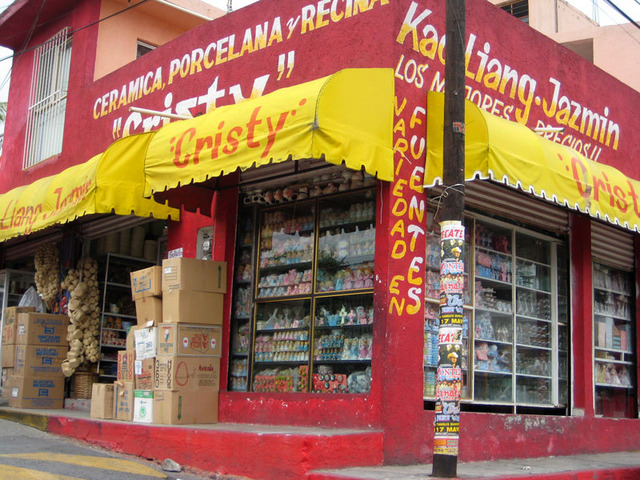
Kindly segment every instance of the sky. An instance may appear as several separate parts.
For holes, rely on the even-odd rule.
[[[593,16],[593,2],[596,1],[598,5],[598,22],[602,25],[608,25],[627,22],[626,20],[614,11],[611,7],[607,6],[605,0],[568,0],[568,2],[589,16]],[[8,96],[10,71],[11,67],[11,51],[7,49],[0,47],[0,102],[6,102]],[[640,21],[640,0],[610,0],[624,11],[632,18],[636,21]],[[233,10],[237,10],[250,4],[255,3],[260,0],[232,0]],[[227,0],[202,0],[224,11],[227,7]],[[13,2],[10,0],[0,0],[0,12]]]

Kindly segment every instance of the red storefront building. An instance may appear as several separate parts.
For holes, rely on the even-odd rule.
[[[219,422],[357,430],[314,444],[328,452],[323,466],[429,462],[432,454],[439,285],[439,203],[445,190],[440,184],[442,112],[436,92],[444,91],[445,4],[426,0],[333,0],[280,2],[266,0],[204,24],[94,81],[99,2],[85,2],[36,29],[13,69],[0,179],[3,198],[6,266],[49,237],[83,252],[95,252],[107,231],[129,226],[152,212],[123,191],[168,202],[173,208],[157,213],[168,220],[166,252],[223,261],[229,265],[223,317],[223,343]],[[634,140],[639,121],[632,109],[639,94],[489,3],[476,0],[467,2],[467,149],[465,313],[460,458],[464,461],[638,449],[637,284],[639,143]],[[114,210],[79,210],[44,225],[34,204],[32,215],[19,215],[9,206],[16,189],[88,161],[105,150],[102,162],[117,162],[109,150],[117,145],[136,186],[115,183],[102,186]],[[30,148],[29,88],[36,48],[66,28],[70,58],[63,134],[58,151],[28,167],[22,163]],[[264,464],[250,466],[230,453],[226,472],[260,476],[287,451],[285,439],[274,440],[274,445],[243,443]],[[101,442],[116,441],[117,428],[95,422],[90,428]],[[561,126],[542,139],[530,129]],[[233,446],[247,441],[228,435],[216,441]],[[189,118],[181,121],[154,115],[153,110]]]

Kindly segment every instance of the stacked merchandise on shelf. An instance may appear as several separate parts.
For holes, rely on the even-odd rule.
[[[375,202],[372,190],[346,193],[330,196],[337,191],[329,188],[327,192],[320,190],[314,199],[259,209],[255,216],[258,235],[252,257],[248,252],[246,235],[240,239],[239,261],[234,304],[234,358],[230,372],[240,379],[245,372],[244,345],[249,344],[251,380],[245,388],[255,392],[274,393],[306,392],[327,394],[370,393],[374,314],[373,303],[375,236],[374,218]],[[255,286],[254,312],[243,311],[242,303],[245,297],[252,301],[250,289],[246,295],[241,289],[252,281]],[[248,315],[253,315],[253,337],[243,338],[251,329],[245,326]],[[256,274],[250,272],[255,258]],[[235,384],[239,391],[245,385]]]
[[[5,319],[9,319],[3,331],[3,338],[7,343],[3,345],[3,366],[13,370],[11,374],[7,373],[6,387],[9,407],[58,409],[64,406],[65,377],[62,373],[61,365],[66,356],[69,346],[67,339],[67,331],[70,319],[65,315],[38,313],[31,308],[28,312],[22,307],[10,307],[5,310]]]
[[[103,261],[104,274],[102,286],[104,290],[102,302],[100,342],[100,355],[98,369],[101,381],[111,381],[116,378],[118,353],[125,348],[127,331],[137,322],[150,318],[156,319],[161,313],[162,306],[161,299],[156,297],[161,296],[161,269],[158,265],[151,267],[150,261],[110,253]],[[150,293],[150,285],[157,285],[158,293]],[[134,277],[130,274],[134,272],[138,272]]]
[[[132,273],[132,293],[135,299],[138,324],[130,330],[125,351],[119,353],[117,381],[111,385],[94,385],[92,404],[92,418],[112,418],[143,423],[174,424],[216,423],[218,418],[218,400],[222,338],[222,312],[226,283],[226,263],[179,258],[165,260],[162,267],[154,267]]]

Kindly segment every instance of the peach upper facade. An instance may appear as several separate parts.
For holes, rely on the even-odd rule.
[[[640,66],[637,62],[628,60],[640,57],[640,30],[628,23],[608,26],[601,26],[577,9],[563,0],[529,0],[528,4],[529,12],[529,26],[542,33],[590,61],[600,68],[636,90],[640,91]],[[495,5],[500,6],[511,3],[500,0],[488,0]]]
[[[98,79],[136,59],[138,40],[153,46],[160,46],[182,34],[212,19],[222,16],[224,12],[198,0],[159,1],[155,0],[136,7],[103,21],[99,25],[94,80]],[[126,0],[102,0],[99,18],[104,19],[132,5]]]

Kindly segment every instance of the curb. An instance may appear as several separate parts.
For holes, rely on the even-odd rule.
[[[35,414],[18,411],[13,411],[0,407],[0,419],[12,421],[28,426],[32,427],[44,432],[48,431],[49,418],[47,415],[39,414]]]

